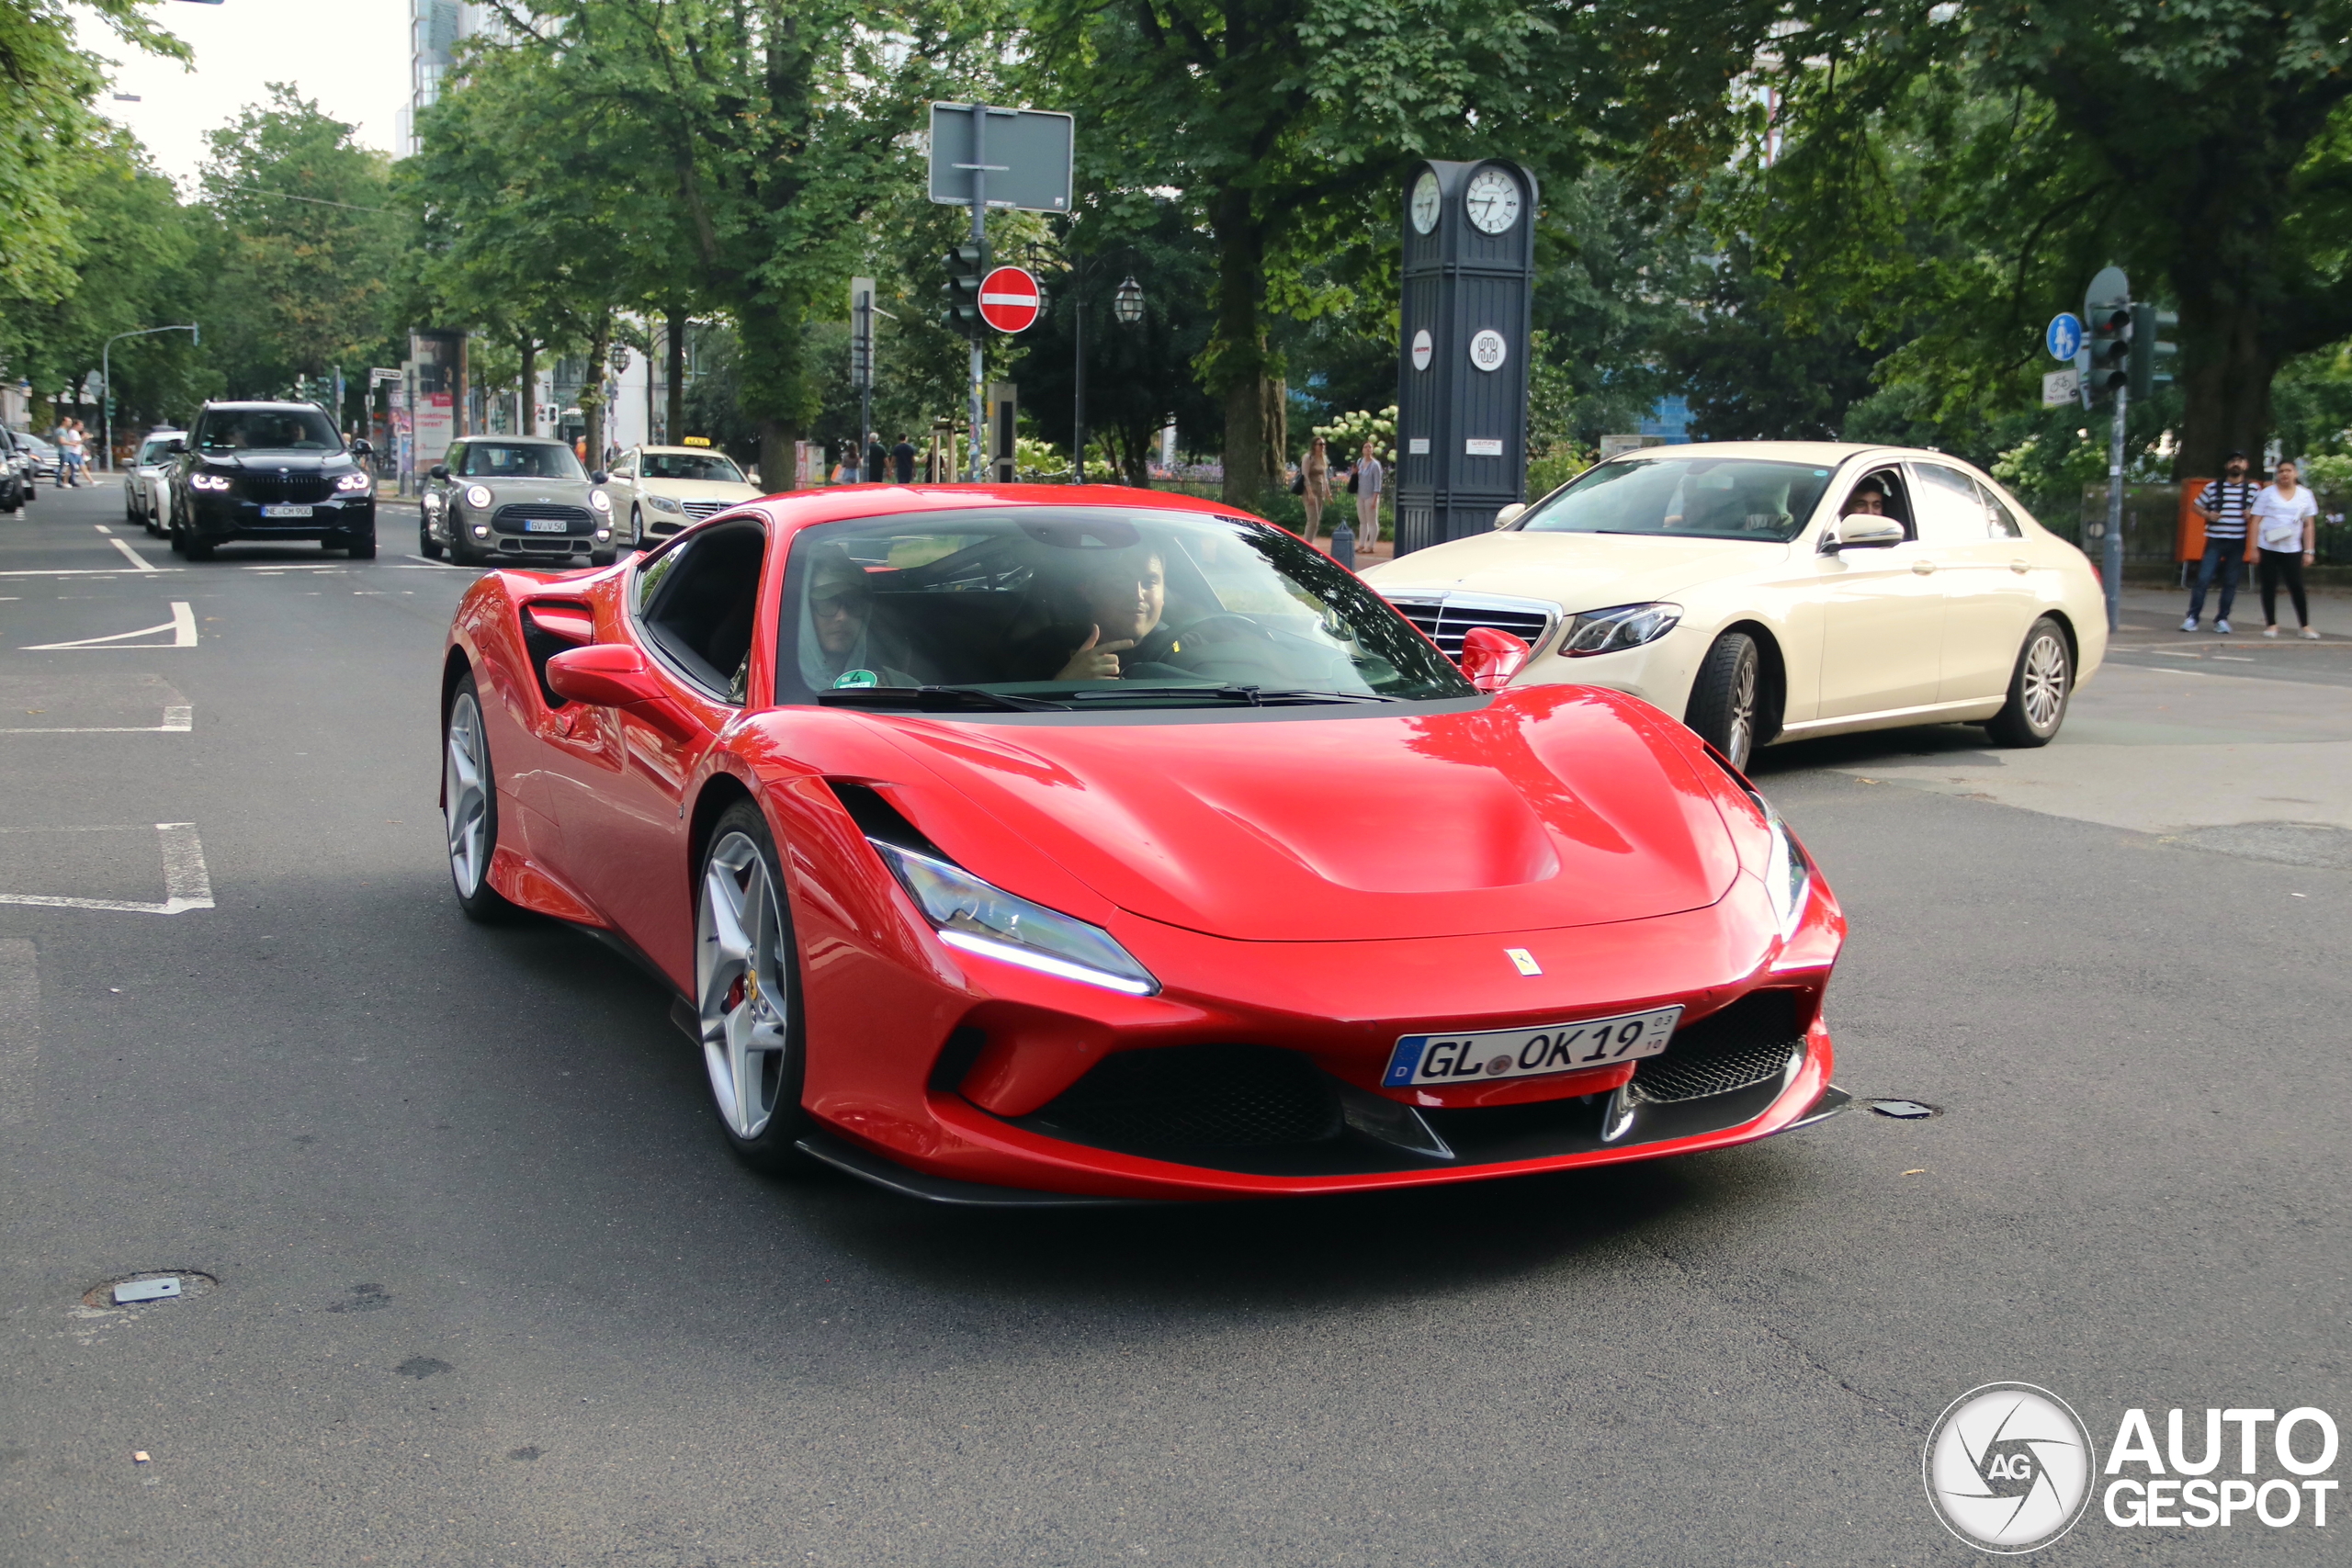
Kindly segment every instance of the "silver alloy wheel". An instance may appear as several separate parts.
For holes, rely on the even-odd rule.
[[[481,890],[487,873],[490,846],[487,750],[481,711],[473,692],[462,689],[452,703],[445,752],[445,817],[452,873],[458,893],[470,899]]]
[[[1725,728],[1725,757],[1736,768],[1745,773],[1752,748],[1758,681],[1758,661],[1751,650],[1736,670]]]
[[[730,830],[712,849],[703,880],[697,931],[697,987],[699,1031],[713,1092],[722,1116],[737,1137],[749,1141],[763,1132],[775,1112],[788,1046],[789,997],[783,920],[765,858],[750,835]]]
[[[2021,694],[2025,717],[2037,734],[2045,733],[2057,723],[2067,695],[2067,661],[2063,641],[2054,632],[2044,632],[2035,637],[2028,649],[2023,667]]]

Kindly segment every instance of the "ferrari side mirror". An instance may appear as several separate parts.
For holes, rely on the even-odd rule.
[[[1479,692],[1499,691],[1526,664],[1532,652],[1529,643],[1498,628],[1473,627],[1464,637],[1459,666]]]
[[[554,654],[545,665],[548,688],[562,698],[590,705],[626,709],[673,739],[683,742],[693,735],[694,723],[668,696],[656,671],[637,649],[615,642],[570,649]]]

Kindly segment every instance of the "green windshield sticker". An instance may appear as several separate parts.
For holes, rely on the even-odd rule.
[[[853,669],[842,673],[832,682],[833,689],[877,687],[881,683],[878,675],[873,671],[863,669]]]

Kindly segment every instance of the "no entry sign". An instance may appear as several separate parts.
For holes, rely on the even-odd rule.
[[[980,315],[989,326],[1005,333],[1020,333],[1035,322],[1040,311],[1040,292],[1035,278],[1021,267],[1002,266],[990,271],[982,281],[978,301]]]

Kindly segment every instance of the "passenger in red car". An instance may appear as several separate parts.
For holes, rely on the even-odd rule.
[[[836,550],[819,553],[810,582],[801,652],[804,669],[811,685],[820,689],[847,685],[914,685],[920,682],[899,666],[910,662],[899,649],[881,647],[883,639],[868,637],[873,601],[866,574],[845,554]]]

